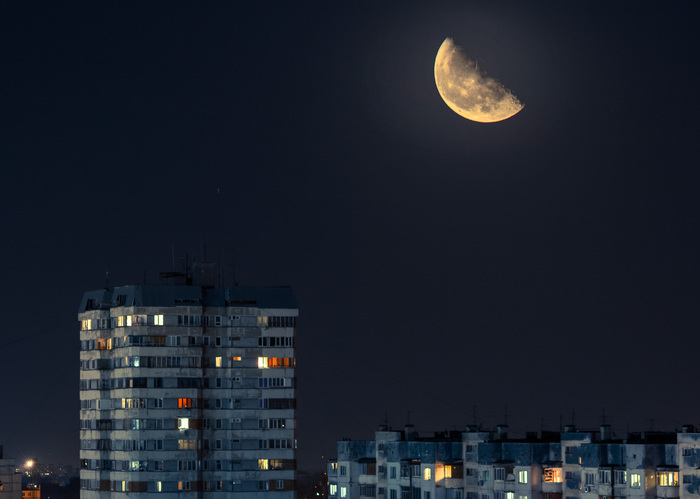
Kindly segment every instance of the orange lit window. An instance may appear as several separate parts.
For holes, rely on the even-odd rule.
[[[181,408],[192,408],[193,404],[193,399],[191,398],[178,398],[178,407]]]
[[[674,471],[666,471],[657,473],[658,483],[659,486],[667,486],[678,487],[678,472]]]
[[[452,478],[452,466],[448,465],[447,465],[445,466],[444,467],[444,477],[447,478]]]
[[[562,483],[562,468],[545,468],[543,476],[543,481],[546,483]]]
[[[233,361],[241,361],[242,359],[243,358],[239,356],[235,356],[234,358],[233,356]]]
[[[294,367],[294,358],[283,358],[271,357],[269,358],[264,358],[268,361],[266,367],[273,368],[277,368]],[[259,368],[260,366],[260,362],[259,360]]]

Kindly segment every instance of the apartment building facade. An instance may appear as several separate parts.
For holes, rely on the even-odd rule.
[[[0,445],[0,499],[21,499],[21,475],[16,471],[15,459],[5,458],[3,455],[3,446]]]
[[[163,498],[227,497],[256,498],[263,495],[286,499],[294,498],[296,461],[295,418],[295,340],[298,309],[292,292],[288,287],[268,288],[242,287],[222,288],[188,285],[134,285],[86,292],[79,307],[80,341],[80,418],[81,498],[157,495]]]
[[[520,439],[508,438],[507,427],[501,426],[495,431],[482,431],[472,426],[458,436],[450,434],[448,439],[438,443],[435,438],[421,439],[412,431],[389,431],[383,427],[376,433],[374,441],[357,442],[349,441],[338,442],[338,457],[328,463],[329,497],[335,499],[493,499],[698,499],[700,495],[700,434],[688,425],[680,432],[648,432],[644,434],[630,434],[624,439],[615,439],[609,426],[604,425],[597,431],[579,431],[573,426],[566,427],[562,432],[533,432]],[[441,447],[451,443],[460,447],[460,453],[438,451]],[[411,470],[411,480],[404,480],[407,468]],[[377,484],[373,489],[366,484]]]

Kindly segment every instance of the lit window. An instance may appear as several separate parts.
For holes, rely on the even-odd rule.
[[[162,482],[157,480],[156,485],[157,492],[162,492]]]
[[[632,473],[630,476],[630,486],[636,488],[640,488],[641,486],[641,475],[637,473]]]
[[[268,459],[259,459],[258,462],[258,469],[261,470],[268,470],[269,464],[269,463]]]
[[[189,418],[178,418],[178,429],[182,431],[190,428],[189,423]]]
[[[222,357],[216,357],[216,367],[222,367]]]
[[[678,472],[674,471],[669,471],[665,472],[657,472],[658,486],[670,486],[674,487],[678,486]]]
[[[117,323],[118,327],[124,327],[124,316],[118,316],[117,319]]]
[[[133,316],[129,315],[127,316],[126,317],[126,326],[128,327],[132,325],[132,317]]]
[[[562,483],[562,468],[545,468],[544,473],[544,483]]]
[[[514,492],[505,492],[505,499],[514,499]]]
[[[522,484],[526,484],[529,483],[528,480],[528,471],[526,470],[522,470],[518,472],[518,483]]]
[[[426,480],[430,480],[431,478],[432,473],[431,472],[431,468],[425,468],[423,471],[423,479]]]
[[[178,484],[178,490],[190,490],[190,482],[188,481],[179,481]]]
[[[624,470],[619,470],[615,471],[615,485],[623,485],[627,483],[626,476],[626,471]]]
[[[347,497],[347,487],[343,486],[341,486],[340,491],[340,497],[343,498]]]
[[[236,356],[232,358],[234,362],[238,362],[242,361],[242,357],[238,356]]]
[[[337,494],[337,484],[330,484],[329,487],[329,495],[334,496]]]
[[[178,449],[183,450],[195,450],[196,448],[196,441],[194,440],[189,440],[179,439],[178,442]]]
[[[268,368],[268,358],[266,357],[258,357],[258,368]]]
[[[448,465],[445,465],[444,468],[444,478],[452,478],[452,466]]]
[[[133,367],[140,367],[140,358],[139,356],[135,356],[133,357],[132,358],[132,363]]]
[[[163,315],[155,315],[154,318],[154,325],[162,326],[163,324]]]
[[[181,408],[192,408],[193,404],[193,399],[191,398],[178,398],[178,407]]]

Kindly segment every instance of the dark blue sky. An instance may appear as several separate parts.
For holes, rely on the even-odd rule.
[[[460,428],[476,419],[487,427],[502,422],[506,409],[512,433],[557,428],[575,412],[579,426],[598,426],[603,413],[617,431],[669,428],[700,421],[699,405],[692,400],[698,321],[700,178],[697,149],[700,76],[700,16],[694,2],[301,2],[183,4],[16,2],[0,3],[0,150],[1,180],[0,355],[0,443],[9,457],[78,462],[78,335],[75,315],[83,291],[103,287],[107,270],[112,285],[139,283],[171,268],[171,247],[181,256],[235,247],[237,281],[243,285],[292,285],[302,308],[298,344],[298,403],[300,468],[318,468],[341,437],[367,437],[386,416],[395,427],[410,419],[420,431]],[[486,126],[457,117],[441,100],[433,79],[434,56],[447,36],[523,101],[526,109],[507,121]]]

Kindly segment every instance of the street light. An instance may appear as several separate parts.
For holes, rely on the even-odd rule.
[[[38,485],[38,479],[36,467],[36,459],[30,459],[25,462],[25,467],[27,470],[27,474],[30,480],[30,485],[34,485],[35,489]]]

